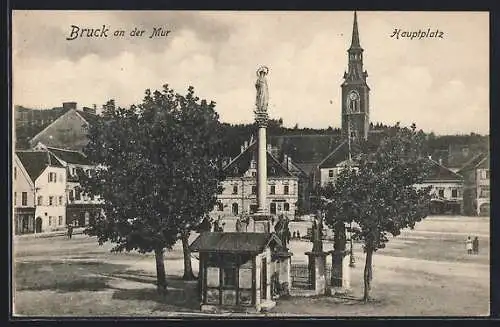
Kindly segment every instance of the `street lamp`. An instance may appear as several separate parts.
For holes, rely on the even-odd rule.
[[[355,261],[353,251],[353,241],[352,224],[352,220],[350,223],[350,261],[349,265],[351,268],[355,267]]]

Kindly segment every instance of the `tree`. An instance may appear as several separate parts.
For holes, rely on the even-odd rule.
[[[426,135],[421,131],[417,132],[415,124],[408,128],[401,128],[398,124],[390,129],[379,144],[374,145],[367,142],[361,145],[362,152],[356,157],[354,165],[341,171],[335,183],[328,185],[321,190],[322,202],[322,207],[326,214],[325,219],[326,224],[333,229],[338,230],[339,226],[352,221],[357,225],[353,230],[353,237],[362,241],[366,259],[364,271],[364,300],[368,301],[371,287],[372,275],[372,262],[373,254],[379,249],[385,247],[390,235],[398,236],[403,228],[413,228],[416,223],[427,216],[430,202],[430,187],[419,187],[428,171],[428,162],[421,149]]]
[[[83,178],[82,184],[86,192],[92,195],[100,195],[104,202],[104,215],[88,227],[85,233],[97,236],[99,244],[109,241],[117,244],[112,251],[126,251],[137,250],[142,253],[154,251],[157,271],[157,285],[159,293],[165,293],[167,285],[165,272],[164,251],[172,248],[179,238],[183,240],[184,253],[190,263],[185,262],[185,272],[192,274],[190,256],[186,243],[190,231],[196,228],[213,208],[216,202],[216,194],[220,191],[221,165],[218,149],[220,133],[220,125],[214,102],[207,103],[194,95],[194,89],[190,86],[186,95],[177,94],[165,84],[161,92],[146,90],[143,102],[128,109],[118,108],[111,101],[106,105],[101,119],[91,125],[88,135],[89,142],[84,151],[90,160],[99,167],[92,178]]]

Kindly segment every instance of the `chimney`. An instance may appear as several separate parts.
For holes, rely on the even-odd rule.
[[[432,156],[430,154],[428,157],[429,160],[432,160]]]
[[[68,109],[69,110],[71,109],[76,110],[77,106],[77,102],[63,102],[63,104],[62,104],[64,109]]]
[[[439,159],[439,164],[442,165],[442,158]]]
[[[267,151],[270,152],[272,151],[272,145],[271,144],[267,144]]]
[[[245,149],[243,144],[242,146],[241,144],[240,149],[240,153],[243,153]]]
[[[244,141],[244,147],[245,149],[248,148],[248,141]]]

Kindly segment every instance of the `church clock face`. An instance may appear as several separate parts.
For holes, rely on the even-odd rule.
[[[359,95],[356,91],[352,91],[348,93],[347,100],[347,114],[359,112],[360,108],[359,99]]]

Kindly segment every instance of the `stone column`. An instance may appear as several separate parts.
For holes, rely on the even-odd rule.
[[[266,119],[261,121],[258,128],[258,147],[257,170],[257,178],[258,192],[257,196],[258,204],[258,208],[257,213],[262,214],[268,213],[267,212],[267,164],[266,143],[267,145],[266,136],[266,130],[267,116]]]
[[[330,252],[332,256],[332,268],[330,293],[330,295],[341,294],[347,294],[350,290],[350,266],[349,268],[350,260],[349,251],[341,251],[335,250]]]
[[[329,254],[325,252],[308,252],[304,253],[308,256],[309,278],[312,287],[314,291],[315,295],[325,295],[327,287],[326,278],[326,256]]]

